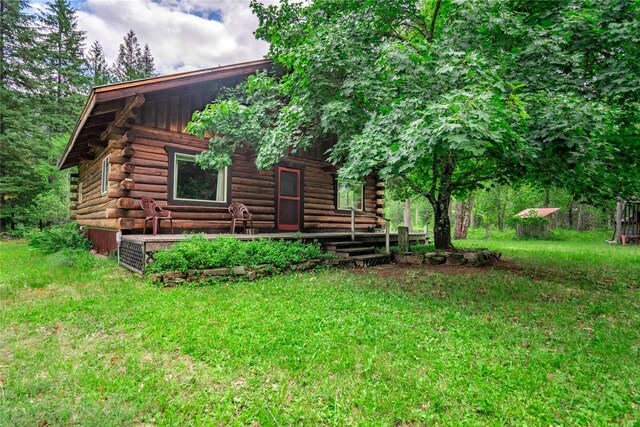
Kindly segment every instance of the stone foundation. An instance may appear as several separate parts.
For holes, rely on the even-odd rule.
[[[197,270],[188,270],[187,272],[177,271],[162,273],[151,274],[149,277],[153,283],[166,286],[173,286],[188,282],[196,282],[210,280],[218,280],[222,281],[236,279],[252,280],[274,274],[279,270],[273,265],[267,264],[251,267],[245,267],[221,268]],[[291,264],[282,271],[303,271],[312,269],[320,265],[341,265],[340,260],[328,259],[330,260],[312,260]]]

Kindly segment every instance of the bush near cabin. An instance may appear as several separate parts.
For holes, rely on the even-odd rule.
[[[270,264],[281,270],[291,264],[316,259],[324,259],[332,256],[323,252],[319,244],[307,244],[297,241],[274,240],[262,239],[250,241],[241,241],[237,239],[224,237],[208,240],[203,236],[196,235],[174,245],[168,249],[159,251],[154,255],[154,259],[147,268],[148,273],[163,273],[173,271],[185,272],[191,269],[197,270],[219,268],[227,268],[239,266],[252,267],[265,264]]]
[[[91,243],[79,229],[76,222],[69,222],[59,226],[54,226],[41,231],[37,231],[30,235],[29,246],[39,249],[46,253],[52,253],[64,250],[87,250],[91,248]]]

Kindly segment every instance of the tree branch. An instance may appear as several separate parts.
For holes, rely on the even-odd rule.
[[[435,27],[438,15],[441,7],[442,1],[443,0],[437,0],[436,3],[433,15],[431,21],[428,36],[428,40],[432,40],[434,35]]]
[[[413,190],[417,193],[427,198],[432,204],[435,203],[435,198],[431,195],[425,190],[421,188],[409,180],[406,176],[401,176],[402,180]]]

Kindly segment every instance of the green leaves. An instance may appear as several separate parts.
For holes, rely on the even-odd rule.
[[[226,156],[230,145],[249,145],[258,152],[258,166],[268,168],[283,156],[321,140],[335,140],[328,159],[341,164],[340,177],[356,182],[373,171],[388,179],[397,178],[432,202],[467,192],[495,181],[503,182],[528,180],[565,186],[577,195],[604,200],[619,194],[637,194],[639,177],[629,179],[628,167],[637,172],[638,94],[640,57],[637,2],[588,3],[571,0],[563,2],[505,2],[501,1],[427,2],[419,7],[413,1],[373,2],[317,0],[309,4],[284,2],[279,6],[252,4],[261,24],[256,34],[270,43],[270,53],[285,75],[257,75],[231,96],[248,109],[225,115],[198,116],[202,130],[223,132],[224,146],[212,140],[211,150]],[[625,167],[610,167],[619,147],[635,160],[625,159]],[[596,189],[599,177],[607,182],[606,188]]]
[[[281,270],[292,263],[316,259],[326,258],[330,255],[323,252],[320,246],[315,244],[304,244],[298,241],[271,240],[265,239],[244,242],[232,237],[207,240],[204,236],[196,235],[174,245],[169,249],[156,252],[153,261],[146,270],[153,272],[186,271],[190,269],[205,269],[240,266],[253,267],[263,264],[270,264]]]

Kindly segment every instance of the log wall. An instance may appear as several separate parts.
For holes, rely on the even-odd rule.
[[[112,151],[108,146],[97,152],[94,159],[81,161],[78,165],[78,187],[72,195],[72,202],[75,202],[75,218],[79,225],[97,228],[114,229],[121,229],[121,224],[119,218],[108,218],[106,214],[108,209],[115,205],[116,201],[110,198],[107,194],[101,195],[102,162],[105,156],[109,156]],[[114,184],[110,182],[110,186]]]
[[[116,113],[114,121],[94,140],[89,141],[90,152],[79,162],[77,182],[82,187],[82,203],[75,203],[75,217],[80,225],[92,227],[138,233],[143,231],[145,215],[139,204],[142,197],[152,197],[163,207],[172,211],[174,231],[178,233],[187,230],[223,232],[229,229],[228,208],[168,204],[168,147],[172,147],[200,151],[207,149],[207,143],[183,132],[193,112],[201,109],[216,96],[220,87],[234,82],[222,81],[203,84],[184,89],[138,95],[127,99],[125,108]],[[303,173],[304,208],[303,231],[350,230],[350,212],[335,212],[335,168],[323,161],[326,150],[332,145],[331,141],[325,141],[317,146],[288,157],[283,165],[299,168]],[[244,203],[253,215],[253,227],[262,231],[275,231],[275,189],[274,170],[258,171],[255,166],[255,155],[248,149],[234,154],[231,176],[230,202]],[[382,214],[384,188],[372,176],[367,179],[365,187],[365,212]],[[102,159],[109,156],[108,194],[100,195]],[[359,230],[383,226],[376,218],[358,215],[356,225]],[[164,231],[170,227],[169,222],[161,221],[161,227]],[[77,199],[72,193],[72,200]]]
[[[163,207],[172,211],[174,231],[194,230],[216,232],[225,232],[229,226],[228,208],[168,204],[168,147],[184,148],[197,151],[206,150],[207,143],[187,134],[139,125],[134,125],[129,133],[136,136],[125,144],[111,142],[109,146],[96,156],[95,160],[81,162],[79,169],[79,182],[83,182],[83,202],[77,206],[77,218],[80,225],[142,232],[144,221],[144,212],[139,205],[141,197],[152,197]],[[283,164],[302,169],[304,186],[304,230],[348,230],[350,226],[350,212],[335,212],[334,176],[327,163],[298,156],[290,156]],[[275,230],[275,195],[274,170],[260,171],[256,169],[252,152],[246,150],[235,153],[231,170],[231,201],[245,204],[253,214],[253,226],[262,232]],[[375,213],[380,207],[381,193],[374,177],[369,177],[365,186],[365,211]],[[109,187],[107,195],[100,195],[101,164],[105,154],[110,158]],[[361,230],[380,226],[373,217],[357,216],[356,227]],[[169,222],[161,221],[161,228],[167,230],[170,226]]]

